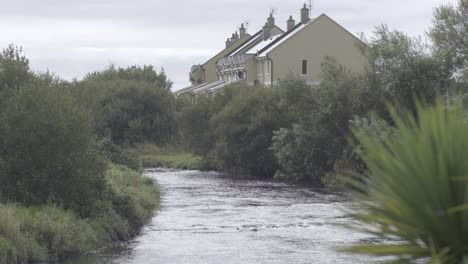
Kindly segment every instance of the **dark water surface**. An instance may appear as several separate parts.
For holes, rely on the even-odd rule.
[[[146,170],[144,174],[157,180],[163,193],[161,210],[143,230],[140,235],[130,242],[92,255],[80,257],[66,263],[71,264],[98,263],[191,263],[223,264],[236,263],[248,264],[262,263],[379,263],[378,259],[367,256],[360,256],[338,253],[333,249],[354,243],[366,241],[369,237],[340,227],[336,225],[351,222],[344,211],[352,205],[336,195],[317,192],[306,188],[300,188],[281,183],[258,181],[246,181],[226,179],[214,173],[188,171]]]

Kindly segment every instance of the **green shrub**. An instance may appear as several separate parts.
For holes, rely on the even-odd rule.
[[[0,195],[4,200],[23,203],[27,205],[43,204],[51,201],[85,214],[86,206],[99,197],[104,187],[104,175],[107,165],[96,146],[96,142],[88,112],[78,105],[64,89],[52,87],[30,85],[19,90],[4,103],[0,118],[0,155],[1,159],[0,174]]]
[[[114,144],[109,138],[104,138],[106,139],[101,140],[100,145],[101,150],[103,151],[105,155],[112,163],[128,167],[133,170],[137,171],[141,171],[142,165],[139,155],[135,150],[129,147],[122,146]]]
[[[256,88],[244,87],[244,90],[233,97],[231,101],[218,113],[212,119],[212,129],[214,129],[216,143],[213,153],[217,167],[226,172],[236,175],[248,175],[260,177],[272,177],[277,169],[277,162],[271,150],[273,131],[277,130],[287,124],[287,118],[281,110],[279,106],[280,99],[274,89],[260,87]]]
[[[16,207],[11,205],[0,205],[0,264],[17,263],[24,263],[31,261],[41,262],[47,260],[47,253],[48,249],[44,246],[39,244],[32,235],[25,233],[22,229],[21,223],[16,214]]]
[[[17,208],[17,217],[21,227],[22,232],[32,236],[39,245],[48,248],[48,260],[57,260],[72,255],[89,251],[96,248],[97,240],[93,230],[86,221],[79,219],[74,213],[55,206],[39,206],[41,207]]]
[[[123,241],[129,239],[131,236],[130,232],[130,228],[126,219],[117,213],[114,209],[112,202],[107,200],[105,201],[100,200],[94,203],[90,214],[89,223],[93,229],[97,238],[99,247],[106,246],[115,241]]]
[[[113,242],[126,240],[137,233],[139,229],[153,214],[159,203],[159,192],[152,179],[144,177],[140,173],[123,166],[112,166],[105,177],[108,184],[108,189],[103,195],[104,199],[95,201],[86,207],[89,211],[87,218],[81,218],[71,210],[66,210],[55,205],[46,205],[25,207],[11,204],[4,205],[0,204],[0,264],[40,262],[48,261],[55,262],[73,255],[86,253],[101,247],[109,245]]]
[[[110,187],[112,204],[116,213],[126,220],[130,228],[130,234],[135,234],[140,227],[154,214],[154,210],[159,206],[159,190],[154,185],[153,180],[143,176],[139,173],[122,166],[112,166],[110,170],[107,172],[106,179]]]
[[[151,141],[160,144],[165,144],[171,141],[175,134],[175,103],[173,95],[164,88],[156,87],[152,84],[146,82],[130,80],[110,80],[91,83],[85,83],[82,85],[93,85],[97,88],[90,88],[90,96],[93,96],[94,90],[103,88],[109,91],[100,98],[96,104],[98,109],[95,114],[96,126],[98,133],[102,136],[109,136],[114,143],[119,144],[129,144],[139,142]]]
[[[410,114],[399,116],[393,114],[397,129],[395,140],[390,137],[382,137],[377,134],[361,133],[357,132],[356,135],[362,147],[361,154],[368,168],[368,179],[365,186],[358,185],[361,194],[357,201],[363,211],[355,216],[364,226],[364,231],[382,238],[398,238],[402,243],[389,243],[353,246],[351,252],[374,254],[395,255],[404,263],[416,260],[434,263],[466,263],[468,259],[468,141],[468,123],[464,116],[463,109],[460,103],[446,108],[440,101],[435,107],[417,106],[417,118]]]

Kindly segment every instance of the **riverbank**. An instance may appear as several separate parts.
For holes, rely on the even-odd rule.
[[[81,218],[73,211],[64,209],[57,205],[50,204],[27,207],[16,204],[0,204],[0,264],[57,261],[75,255],[91,251],[111,244],[116,241],[126,240],[136,235],[141,227],[154,215],[154,211],[159,207],[160,199],[159,189],[151,178],[145,177],[140,173],[123,166],[111,165],[106,174],[107,189],[106,193],[107,199],[95,202],[90,210],[89,217],[85,219]]]
[[[161,148],[153,144],[147,143],[143,143],[141,144],[136,144],[133,149],[138,154],[142,164],[143,168],[158,167],[162,167],[175,169],[190,170],[203,170],[205,166],[203,164],[201,157],[191,153],[175,148]]]

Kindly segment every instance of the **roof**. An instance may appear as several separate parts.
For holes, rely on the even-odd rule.
[[[249,54],[255,54],[263,49],[271,43],[272,43],[277,39],[283,35],[285,34],[280,34],[269,38],[266,40],[262,40],[262,41],[258,43],[247,51],[244,53]]]
[[[288,31],[281,35],[273,41],[271,42],[262,49],[258,51],[258,57],[262,57],[266,56],[269,52],[286,41],[288,39],[304,28],[312,22],[313,20],[307,24],[299,23],[292,28]]]
[[[258,39],[262,34],[262,30],[260,30],[249,38],[242,44],[237,47],[227,54],[224,56],[226,57],[230,56],[247,47]]]
[[[246,81],[243,79],[237,79],[239,80],[235,80],[230,82],[226,82],[219,84],[216,86],[212,87],[208,89],[209,92],[213,92],[223,88],[226,86],[231,85],[242,82],[242,81]]]
[[[257,58],[258,57],[263,57],[267,56],[267,54],[285,42],[290,38],[299,32],[303,29],[319,19],[319,18],[324,17],[328,19],[340,28],[353,37],[361,43],[365,44],[357,37],[342,26],[332,19],[325,14],[321,14],[321,15],[311,20],[306,24],[299,23],[291,29],[285,33],[258,52]]]
[[[195,86],[191,85],[187,87],[183,88],[173,92],[174,93],[178,96],[182,94],[187,93],[199,88],[203,87],[207,85],[207,83],[205,83]]]
[[[192,90],[190,91],[193,92],[197,93],[203,91],[204,91],[212,87],[214,87],[221,84],[225,83],[225,81],[224,80],[221,80],[214,82]]]

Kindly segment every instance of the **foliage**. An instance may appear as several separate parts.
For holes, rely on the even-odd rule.
[[[210,121],[215,112],[215,107],[213,99],[207,96],[200,95],[193,98],[193,102],[185,102],[185,105],[180,108],[177,114],[177,120],[178,128],[181,144],[188,150],[196,154],[201,155],[207,154],[214,147],[213,136],[214,138],[213,132],[210,127]],[[184,100],[182,97],[179,101]]]
[[[365,165],[358,155],[356,149],[351,145],[347,145],[344,150],[342,157],[334,163],[333,170],[329,172],[321,179],[322,183],[327,189],[335,191],[348,191],[351,186],[349,186],[349,177],[354,180],[361,181],[365,178],[364,173],[366,169]],[[396,132],[396,128],[389,125],[389,123],[384,120],[379,118],[373,112],[367,117],[360,117],[356,116],[351,120],[349,126],[355,131],[353,132],[364,137],[376,137],[385,140],[397,141]],[[348,137],[348,141],[356,141],[352,136]],[[354,146],[359,146],[356,142]]]
[[[22,233],[21,229],[21,225],[16,215],[16,210],[15,206],[9,205],[4,205],[0,204],[0,263],[4,264],[13,263],[24,263],[28,261],[34,261],[38,262],[46,260],[47,256],[47,249],[41,246],[33,238]]]
[[[104,187],[104,173],[106,169],[106,163],[96,147],[96,142],[87,111],[77,105],[63,89],[58,88],[29,85],[17,91],[5,103],[0,116],[0,155],[1,159],[0,174],[0,195],[3,200],[18,202],[29,205],[41,204],[51,201],[73,209],[79,211],[94,200],[100,197],[100,193]]]
[[[394,102],[404,108],[414,110],[414,98],[428,102],[432,102],[438,92],[440,93],[442,88],[445,88],[446,83],[449,76],[444,72],[439,60],[427,51],[429,47],[418,38],[411,38],[399,31],[391,31],[385,26],[376,27],[374,37],[371,41],[367,53],[371,66],[375,89],[379,89],[386,100]]]
[[[142,163],[139,157],[138,153],[131,148],[127,146],[122,146],[115,144],[108,138],[103,138],[99,143],[100,149],[105,155],[113,164],[122,165],[136,171],[142,171]]]
[[[443,5],[435,9],[433,27],[429,30],[429,34],[434,44],[434,51],[436,55],[443,63],[444,69],[451,77],[457,81],[463,81],[467,86],[468,82],[468,5],[468,0],[458,0],[458,5]]]
[[[2,50],[0,54],[0,90],[3,94],[1,95],[5,97],[5,93],[9,93],[20,88],[22,86],[27,83],[33,78],[33,74],[30,69],[29,64],[29,60],[23,55],[22,48],[14,45],[10,44],[7,48]]]
[[[95,124],[98,134],[104,137],[109,136],[115,144],[128,144],[139,142],[150,141],[161,144],[167,144],[172,138],[175,131],[174,100],[173,96],[165,89],[158,87],[146,82],[130,80],[111,80],[109,81],[96,81],[84,82],[79,89],[85,89],[85,91],[76,91],[81,101],[85,101],[93,111],[95,119]]]
[[[338,65],[334,59],[328,58],[322,65],[323,72],[321,84],[315,87],[307,87],[299,89],[286,85],[282,89],[290,92],[295,90],[300,92],[294,96],[302,100],[291,100],[286,104],[294,116],[300,118],[289,128],[282,128],[274,133],[272,148],[280,166],[280,171],[276,174],[277,178],[299,181],[308,181],[321,185],[321,178],[333,168],[335,163],[343,156],[343,150],[347,147],[346,137],[349,133],[349,121],[356,115],[360,115],[367,110],[371,109],[374,103],[369,99],[375,97],[369,90],[364,77],[352,74],[344,68]],[[304,113],[298,112],[308,108]],[[308,107],[302,105],[309,105]]]
[[[126,68],[116,67],[115,65],[111,64],[108,68],[103,71],[90,73],[85,76],[84,81],[113,81],[117,80],[124,81],[128,81],[132,80],[135,81],[148,83],[156,87],[162,88],[170,91],[173,84],[167,77],[163,68],[159,71],[161,72],[157,72],[152,65],[144,65],[143,67],[135,65]]]
[[[0,264],[42,262],[46,261],[51,262],[59,261],[72,255],[85,253],[103,246],[108,246],[111,242],[127,239],[137,233],[139,227],[149,219],[159,204],[159,192],[151,179],[143,177],[139,173],[122,166],[112,166],[105,176],[109,186],[108,195],[108,200],[98,200],[93,202],[91,213],[87,219],[81,218],[72,211],[53,205],[45,205],[26,207],[13,204],[0,204]]]
[[[139,173],[123,166],[114,166],[107,172],[106,179],[112,195],[111,198],[113,209],[122,217],[126,220],[130,228],[130,234],[134,235],[145,222],[153,216],[153,212],[159,206],[159,190],[154,187],[154,183],[152,179],[143,176]]]
[[[216,144],[213,151],[216,162],[220,169],[233,174],[248,175],[252,175],[260,177],[271,177],[275,172],[278,167],[271,148],[273,132],[283,126],[286,122],[285,117],[281,111],[279,105],[279,98],[274,90],[260,87],[256,88],[246,87],[244,91],[234,96],[230,102],[218,113],[212,119],[212,125],[215,134]]]
[[[468,260],[467,244],[468,230],[467,196],[468,144],[466,137],[468,133],[468,123],[464,116],[461,104],[452,105],[447,108],[439,101],[434,107],[418,104],[416,118],[410,113],[399,115],[393,110],[393,119],[397,128],[396,141],[388,137],[382,137],[372,133],[363,134],[357,131],[356,136],[362,146],[361,155],[368,168],[368,179],[365,186],[358,184],[360,194],[357,201],[363,211],[355,216],[364,226],[364,231],[382,238],[397,238],[401,243],[387,243],[372,245],[359,245],[352,248],[352,252],[361,253],[395,255],[404,263],[416,260],[434,263],[461,263]]]

